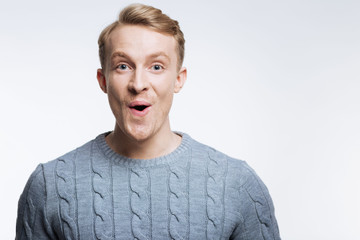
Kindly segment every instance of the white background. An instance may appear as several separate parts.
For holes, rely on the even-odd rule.
[[[360,34],[360,1],[324,1],[258,1],[166,1],[145,1],[160,8],[171,17],[179,21],[186,38],[186,51],[185,64],[188,69],[188,80],[182,92],[176,96],[171,114],[172,129],[189,133],[194,138],[234,157],[246,160],[257,172],[268,187],[274,202],[282,239],[303,240],[360,239]],[[30,174],[40,162],[47,162],[79,146],[103,132],[113,128],[114,121],[105,96],[97,86],[96,70],[99,66],[97,51],[97,38],[101,30],[115,19],[121,8],[131,1],[55,1],[23,0],[0,2],[0,80],[0,143],[1,239],[14,239],[18,199]]]

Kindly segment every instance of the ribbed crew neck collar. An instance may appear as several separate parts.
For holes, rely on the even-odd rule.
[[[170,153],[166,155],[150,159],[137,159],[129,158],[119,154],[112,150],[106,142],[105,138],[109,132],[106,132],[96,137],[95,141],[97,145],[103,153],[105,157],[109,159],[115,164],[119,165],[123,165],[131,167],[146,167],[159,165],[169,163],[178,159],[180,155],[189,149],[191,144],[191,140],[192,140],[190,136],[184,133],[180,132],[175,132],[182,137],[181,143],[175,150]]]

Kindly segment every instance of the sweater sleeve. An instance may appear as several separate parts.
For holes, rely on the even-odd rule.
[[[39,165],[30,177],[27,183],[18,203],[18,211],[16,227],[16,240],[47,239],[54,239],[54,237],[48,234],[49,225],[46,219],[46,193],[45,182],[42,165]]]
[[[253,169],[244,162],[245,169],[248,176],[244,184],[239,188],[240,204],[240,213],[242,217],[242,222],[238,224],[233,233],[231,239],[244,240],[280,240],[280,236],[278,227],[274,212],[274,208],[273,203],[267,188],[260,178],[257,175]]]

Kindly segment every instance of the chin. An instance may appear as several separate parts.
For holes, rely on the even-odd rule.
[[[140,142],[144,141],[148,139],[152,136],[152,132],[151,129],[148,128],[143,126],[135,126],[137,127],[128,128],[127,131],[127,135],[131,137],[134,140],[138,142]]]

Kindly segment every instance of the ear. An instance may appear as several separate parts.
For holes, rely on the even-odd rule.
[[[102,69],[97,69],[97,79],[100,87],[104,93],[107,93],[107,85],[105,76]]]
[[[174,93],[176,93],[180,92],[181,89],[185,83],[185,82],[187,78],[187,69],[184,67],[182,67],[179,72],[177,76],[174,88]]]

